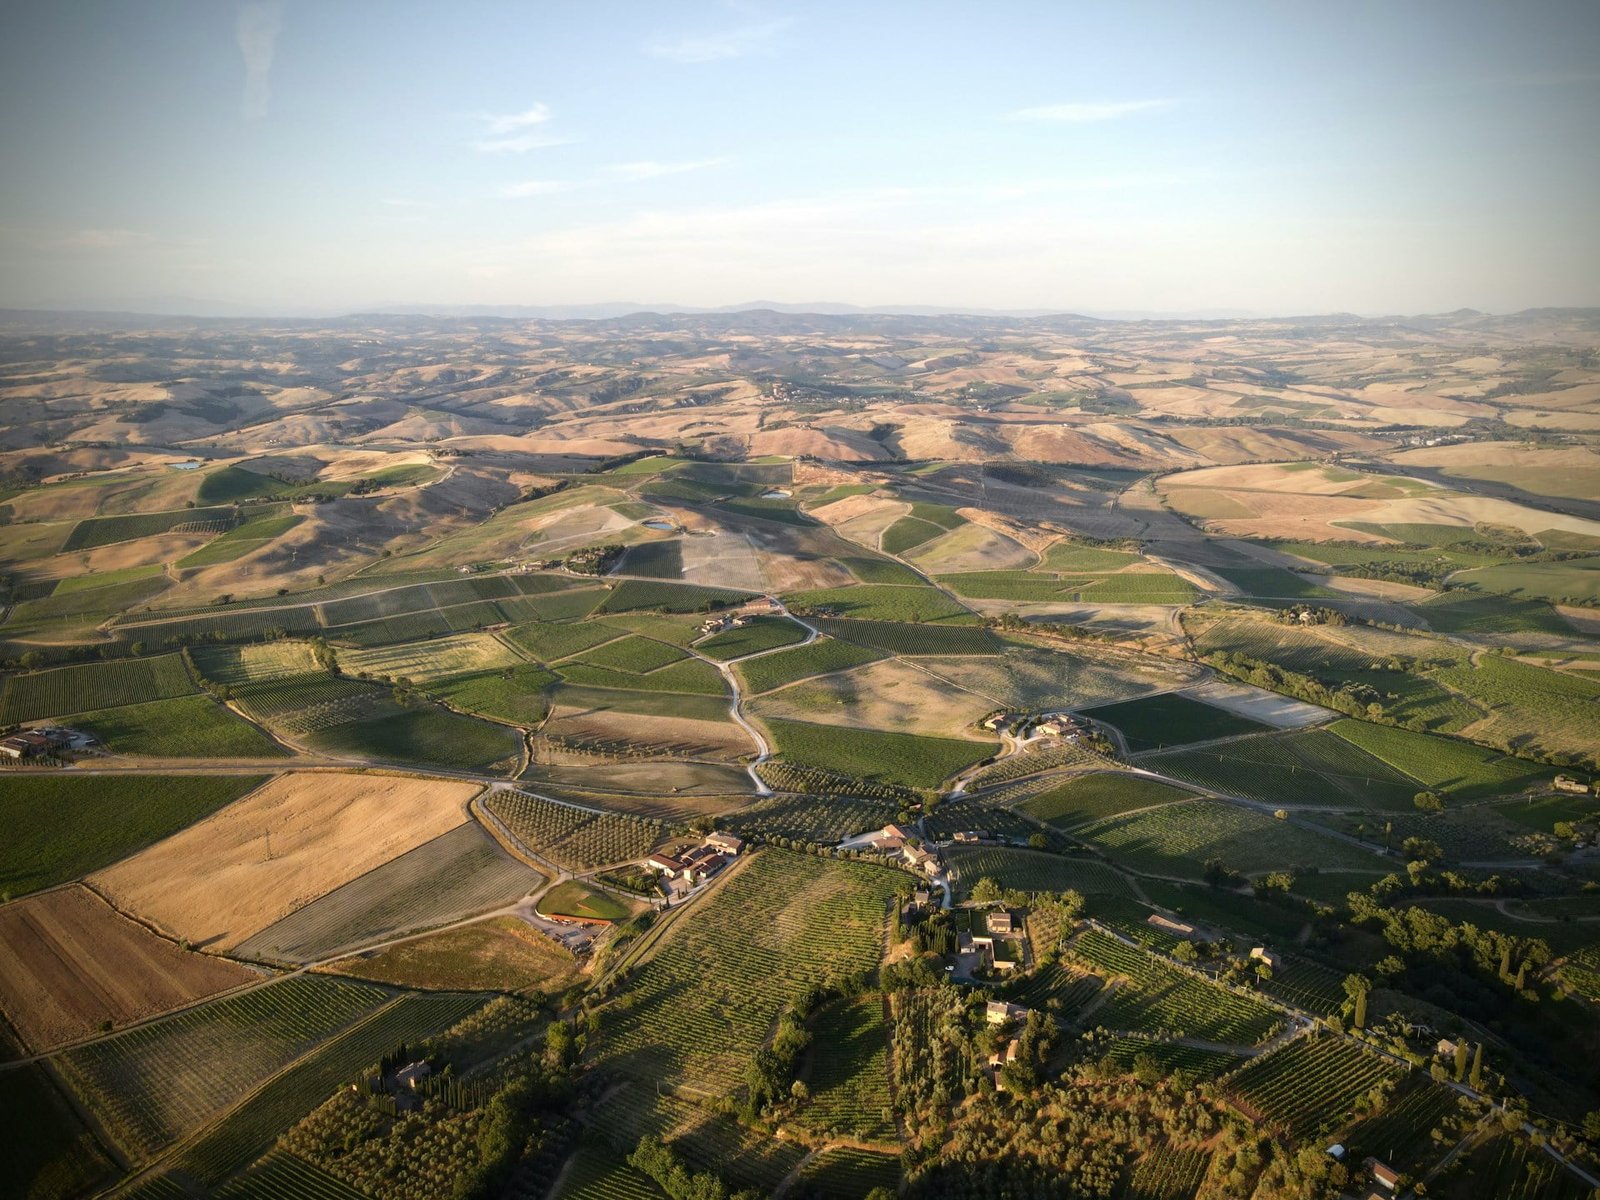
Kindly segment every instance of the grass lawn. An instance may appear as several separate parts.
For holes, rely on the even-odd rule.
[[[623,920],[632,915],[633,906],[604,891],[592,888],[576,880],[570,880],[555,887],[541,898],[537,907],[541,915],[565,916],[598,921],[611,922]]]
[[[766,718],[765,722],[775,739],[779,756],[788,762],[825,769],[856,778],[930,788],[965,767],[994,753],[994,743],[864,730]]]
[[[0,889],[14,896],[70,880],[104,867],[199,820],[263,783],[268,776],[232,776],[84,775],[64,772],[55,774],[8,776],[0,786],[0,826],[8,832],[0,844]]]

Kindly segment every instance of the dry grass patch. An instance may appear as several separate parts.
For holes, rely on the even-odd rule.
[[[964,691],[953,683],[895,659],[888,659],[841,673],[822,676],[770,692],[750,703],[751,713],[764,717],[896,731],[911,730],[930,734],[974,736],[976,722],[997,706],[989,697]]]
[[[90,879],[118,905],[198,947],[217,951],[229,949],[303,905],[466,821],[466,803],[480,788],[472,783],[369,775],[298,773],[281,776],[237,803]]]
[[[578,966],[571,954],[515,916],[498,917],[403,942],[377,952],[345,959],[328,969],[333,972],[401,986],[435,989],[488,990],[520,992],[536,989],[545,993],[559,990],[578,975]]]
[[[122,915],[87,888],[77,885],[34,896],[0,908],[0,1009],[33,1050],[44,1051],[91,1034],[105,1022],[121,1027],[259,978],[257,974],[235,964],[182,949]]]

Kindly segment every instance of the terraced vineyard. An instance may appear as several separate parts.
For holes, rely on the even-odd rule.
[[[653,953],[637,969],[626,1006],[604,1012],[601,1058],[613,1069],[640,1079],[678,1081],[715,1094],[731,1094],[741,1083],[750,1054],[762,1044],[779,1009],[808,985],[827,977],[862,976],[876,967],[882,948],[888,904],[902,877],[895,871],[765,849],[743,863],[698,906],[692,920],[676,922]]]
[[[1162,783],[1134,775],[1102,772],[1077,776],[1020,804],[1019,809],[1036,819],[1064,830],[1127,812],[1191,798],[1192,794]]]
[[[145,1157],[193,1128],[242,1095],[258,1081],[380,1005],[387,997],[382,990],[367,985],[302,975],[201,1006],[65,1053],[58,1060],[68,1081],[105,1122],[115,1138],[133,1157]]]
[[[1163,1074],[1182,1072],[1195,1081],[1207,1080],[1226,1073],[1240,1065],[1243,1060],[1240,1056],[1223,1051],[1206,1049],[1176,1042],[1166,1042],[1134,1037],[1116,1037],[1105,1048],[1105,1055],[1125,1070],[1132,1070],[1136,1059],[1147,1057],[1154,1060]]]
[[[894,1192],[900,1180],[900,1161],[898,1155],[851,1148],[836,1148],[822,1152],[805,1165],[797,1176],[796,1187],[798,1195],[826,1200],[856,1200],[879,1188]]]
[[[956,847],[948,849],[945,856],[960,893],[967,894],[980,879],[990,878],[1003,887],[1032,892],[1058,892],[1073,888],[1084,895],[1099,894],[1131,897],[1133,892],[1126,877],[1103,863],[1086,857],[1072,857],[1031,850],[996,846]]]
[[[1242,798],[1292,807],[1300,805],[1409,811],[1418,781],[1329,730],[1318,729],[1284,734],[1262,734],[1212,747],[1141,755],[1138,765],[1200,787]]]
[[[1071,955],[1099,974],[1124,980],[1094,1015],[1095,1024],[1114,1030],[1154,1032],[1251,1047],[1267,1039],[1283,1025],[1278,1012],[1252,999],[1211,984],[1167,966],[1143,952],[1092,929],[1084,932],[1070,945]]]
[[[487,997],[476,993],[405,994],[270,1080],[251,1096],[249,1103],[236,1108],[184,1148],[177,1160],[178,1168],[213,1186],[254,1161],[271,1146],[276,1137],[317,1104],[403,1042],[413,1044],[457,1024],[483,1005]]]
[[[1146,1152],[1137,1162],[1124,1193],[1124,1200],[1192,1200],[1203,1181],[1210,1162],[1210,1153],[1198,1149],[1184,1150],[1161,1148]]]
[[[123,659],[6,676],[0,686],[0,726],[193,694],[198,691],[179,655],[169,654],[151,658]]]
[[[871,993],[829,1005],[816,1017],[807,1078],[812,1096],[803,1109],[803,1119],[813,1127],[826,1132],[874,1141],[895,1139],[896,1129],[892,1118],[887,1068],[887,1045],[882,995]]]
[[[1409,1175],[1416,1175],[1440,1156],[1444,1144],[1436,1144],[1431,1136],[1451,1114],[1460,1112],[1460,1098],[1448,1089],[1418,1073],[1413,1073],[1402,1084],[1381,1112],[1362,1121],[1345,1135],[1345,1141],[1356,1160],[1372,1156]]]
[[[761,836],[779,836],[830,845],[860,833],[879,828],[895,820],[901,806],[894,800],[864,798],[851,796],[806,794],[794,796],[778,796],[760,799],[728,815],[727,822],[730,828],[743,834]]]
[[[634,816],[590,810],[512,790],[500,790],[490,795],[484,803],[527,848],[567,868],[587,868],[646,857],[665,831],[660,822]]]
[[[1358,1099],[1398,1078],[1399,1069],[1373,1054],[1335,1036],[1310,1035],[1297,1038],[1273,1053],[1254,1060],[1230,1079],[1228,1091],[1247,1116],[1283,1131],[1298,1141],[1335,1132],[1346,1122]]]
[[[1114,817],[1076,830],[1075,835],[1126,866],[1155,874],[1201,879],[1205,862],[1216,857],[1229,867],[1244,872],[1304,866],[1380,869],[1382,864],[1372,853],[1255,810],[1219,801],[1191,800]]]

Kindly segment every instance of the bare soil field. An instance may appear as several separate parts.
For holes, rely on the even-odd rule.
[[[622,711],[587,708],[579,710],[557,708],[541,731],[548,738],[557,739],[554,749],[564,742],[595,749],[637,755],[732,761],[755,752],[751,739],[733,721],[716,721],[693,718],[649,715]],[[558,753],[551,761],[564,761]]]
[[[385,776],[324,773],[285,774],[209,818],[90,878],[116,905],[201,949],[224,951],[328,892],[466,821],[466,804],[479,789],[477,784]]]
[[[1338,714],[1317,706],[1256,688],[1221,680],[1215,680],[1185,690],[1182,694],[1262,723],[1281,728],[1301,728],[1334,719]]]
[[[691,583],[749,590],[755,592],[763,591],[765,585],[760,562],[747,537],[737,532],[721,531],[713,534],[684,537],[681,542],[684,580]]]
[[[151,1017],[261,977],[255,972],[226,961],[182,949],[121,914],[85,886],[72,885],[0,907],[0,1009],[34,1052],[44,1051],[91,1034],[105,1022],[118,1026]]]

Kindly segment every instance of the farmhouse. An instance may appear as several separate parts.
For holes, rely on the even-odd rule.
[[[1147,917],[1147,924],[1164,932],[1180,937],[1192,940],[1202,940],[1197,930],[1191,925],[1170,919],[1159,914],[1152,914]]]
[[[1391,1167],[1375,1158],[1367,1158],[1364,1165],[1369,1171],[1374,1182],[1391,1192],[1397,1191],[1400,1179],[1399,1173]]]
[[[1553,786],[1555,790],[1566,793],[1587,795],[1591,787],[1585,782],[1577,778],[1563,774],[1558,774],[1553,781]]]
[[[937,874],[940,866],[938,858],[928,851],[907,845],[901,848],[901,856],[904,862],[915,870],[931,875]]]
[[[685,868],[684,862],[678,858],[662,853],[650,855],[646,862],[647,867],[673,877],[679,875]]]
[[[1443,1058],[1452,1058],[1456,1055],[1458,1048],[1457,1042],[1447,1039],[1441,1038],[1437,1043],[1435,1049],[1436,1056]]]
[[[1249,956],[1251,960],[1264,963],[1274,971],[1281,969],[1282,963],[1281,956],[1263,946],[1256,946],[1251,949]]]
[[[397,1086],[413,1091],[432,1074],[432,1067],[425,1061],[417,1061],[400,1068],[395,1072],[394,1081]]]
[[[987,1001],[985,1007],[985,1019],[987,1024],[994,1025],[1004,1024],[1009,1021],[1020,1020],[1025,1017],[1028,1011],[1025,1007],[1004,1001]]]
[[[988,913],[985,921],[990,934],[1009,936],[1016,932],[1013,914],[1006,909]]]
[[[988,832],[983,830],[968,830],[955,832],[952,837],[955,842],[963,844],[971,844],[980,843],[987,840],[990,836]]]
[[[744,840],[730,833],[717,831],[709,834],[704,838],[704,844],[712,847],[730,856],[736,856],[742,851]]]

